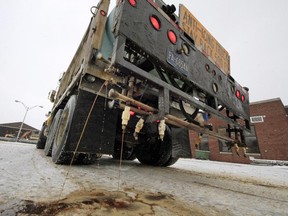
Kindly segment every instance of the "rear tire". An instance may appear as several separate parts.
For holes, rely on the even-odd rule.
[[[64,109],[63,110],[59,123],[58,129],[55,136],[53,145],[52,150],[52,161],[57,164],[70,164],[73,157],[73,152],[65,152],[64,150],[67,143],[73,117],[77,101],[77,97],[76,95],[72,95],[68,101]]]
[[[134,148],[132,147],[128,147],[124,142],[123,150],[122,159],[125,160],[131,160],[131,161],[136,159],[135,153],[134,152]],[[121,157],[121,142],[118,142],[116,141],[114,148],[113,158],[119,160]]]
[[[82,153],[78,154],[77,158],[76,163],[79,164],[87,165],[95,163],[96,160],[102,157],[102,155],[100,154],[89,154]]]
[[[45,135],[45,132],[47,128],[46,122],[44,122],[41,129],[38,140],[36,146],[37,149],[44,149],[47,138]]]
[[[178,161],[179,158],[177,158],[170,156],[170,157],[166,163],[161,166],[165,167],[170,166],[174,164]]]
[[[135,148],[135,153],[136,157],[142,164],[156,166],[162,166],[167,163],[171,156],[172,152],[172,140],[171,131],[170,129],[167,125],[166,128],[164,138],[162,142],[158,137],[158,133],[149,133],[149,132],[144,135],[139,135],[139,143]]]
[[[47,156],[51,156],[52,152],[53,143],[54,141],[55,135],[58,129],[59,124],[61,116],[63,110],[59,109],[53,119],[49,129],[49,131],[46,142],[44,150],[45,155]]]

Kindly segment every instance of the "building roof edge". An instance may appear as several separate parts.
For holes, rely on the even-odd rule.
[[[268,103],[278,101],[282,102],[280,98],[278,98],[280,97],[276,98],[265,100],[260,101],[250,102],[250,105],[254,105],[259,104]]]

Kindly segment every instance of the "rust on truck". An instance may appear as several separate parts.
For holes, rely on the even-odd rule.
[[[193,39],[197,48],[201,51],[214,63],[225,73],[228,75],[230,74],[230,56],[227,50],[223,48],[223,47],[213,36],[200,22],[183,4],[180,4],[179,9],[180,14],[179,17],[179,24],[182,29]]]

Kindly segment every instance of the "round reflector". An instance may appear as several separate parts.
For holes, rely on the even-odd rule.
[[[236,97],[240,99],[241,95],[240,91],[238,89],[236,92]]]
[[[107,13],[105,11],[101,10],[100,12],[102,16],[106,16]]]
[[[182,44],[182,49],[184,53],[184,54],[188,56],[190,52],[190,50],[187,44],[185,43]]]
[[[169,30],[168,33],[168,37],[171,43],[176,44],[177,40],[177,37],[174,31],[173,30]]]
[[[215,83],[214,82],[212,86],[214,93],[217,93],[218,91],[218,85]]]
[[[159,30],[160,30],[161,26],[160,22],[157,16],[153,15],[150,17],[150,21],[154,29]]]
[[[137,0],[129,0],[129,2],[131,6],[136,7],[137,2],[135,1]]]

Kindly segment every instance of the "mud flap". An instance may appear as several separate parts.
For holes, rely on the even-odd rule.
[[[114,144],[116,133],[117,121],[118,115],[116,109],[109,109],[105,107],[106,100],[102,97],[98,97],[97,101],[92,111],[86,127],[83,134],[80,144],[78,148],[78,152],[95,154],[96,153],[109,154],[113,154],[114,148]],[[82,131],[84,127],[85,122],[92,106],[94,100],[96,95],[82,90],[80,90],[78,96],[78,100],[77,105],[75,109],[75,114],[72,121],[68,144],[65,147],[65,151],[74,151],[81,136]]]
[[[172,157],[175,158],[192,158],[191,150],[190,145],[189,134],[189,130],[181,128],[171,128],[172,130]]]

